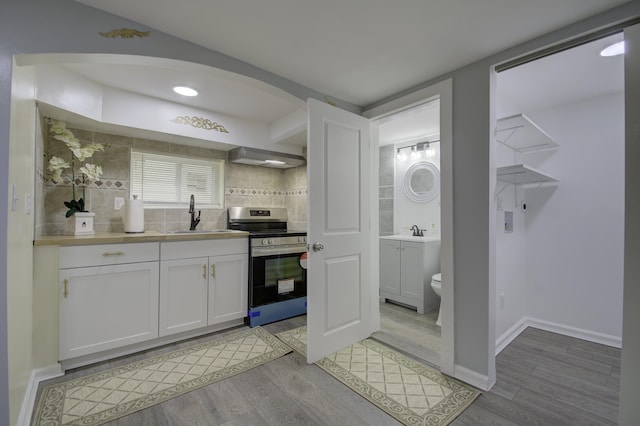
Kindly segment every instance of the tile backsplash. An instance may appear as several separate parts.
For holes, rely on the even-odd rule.
[[[87,210],[95,213],[94,228],[96,232],[124,232],[120,211],[114,210],[114,197],[129,198],[130,153],[132,148],[147,149],[162,153],[174,153],[198,157],[227,160],[228,152],[211,149],[181,145],[157,141],[75,129],[70,129],[83,145],[92,142],[109,144],[104,152],[96,152],[90,162],[102,165],[103,171],[100,181],[90,183],[85,189],[85,202]],[[306,166],[284,170],[231,163],[225,161],[225,209],[202,209],[200,229],[215,229],[226,228],[226,207],[235,206],[285,207],[289,210],[289,229],[306,230],[307,182]],[[37,185],[36,208],[41,213],[36,224],[36,236],[61,234],[64,228],[66,208],[62,202],[72,199],[72,178],[63,174],[63,182],[54,183],[46,169],[47,164],[42,155],[36,162]],[[157,209],[145,208],[145,230],[165,232],[188,228],[190,217],[186,209]],[[43,120],[43,150],[47,156],[55,155],[67,159],[71,153],[64,144],[48,135],[48,125]],[[77,184],[76,191],[81,191]]]

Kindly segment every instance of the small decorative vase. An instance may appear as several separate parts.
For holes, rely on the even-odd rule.
[[[95,213],[87,212],[77,212],[66,219],[64,234],[67,235],[90,235],[95,234],[93,227]]]

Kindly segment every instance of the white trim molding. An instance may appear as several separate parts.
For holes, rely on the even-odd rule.
[[[46,367],[32,370],[19,415],[17,426],[27,426],[31,424],[31,418],[35,406],[38,387],[40,382],[64,375],[64,373],[60,364],[57,364]]]
[[[618,348],[622,348],[622,337],[611,335],[565,325],[535,318],[527,317],[523,317],[500,337],[496,339],[496,356],[505,348],[520,334],[528,327],[531,327],[559,334],[609,346]]]
[[[488,391],[495,383],[495,377],[491,381],[487,375],[481,374],[467,368],[463,367],[459,365],[455,365],[455,373],[453,377],[464,382],[484,391]]]
[[[584,340],[618,348],[622,348],[622,337],[592,331],[552,322],[534,318],[527,317],[527,325],[536,328]]]
[[[529,326],[527,321],[527,317],[523,317],[515,324],[501,336],[496,340],[496,345],[495,354],[496,356],[507,346],[520,334]]]

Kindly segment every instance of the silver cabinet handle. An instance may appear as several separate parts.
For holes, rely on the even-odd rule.
[[[324,250],[324,245],[320,243],[313,243],[312,248],[314,252],[316,252]]]

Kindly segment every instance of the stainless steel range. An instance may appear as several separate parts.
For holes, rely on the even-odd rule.
[[[251,327],[261,325],[306,313],[307,295],[306,279],[307,237],[305,231],[287,231],[287,208],[229,207],[228,212],[228,229],[249,231],[249,270],[248,277],[249,295],[248,322]]]

